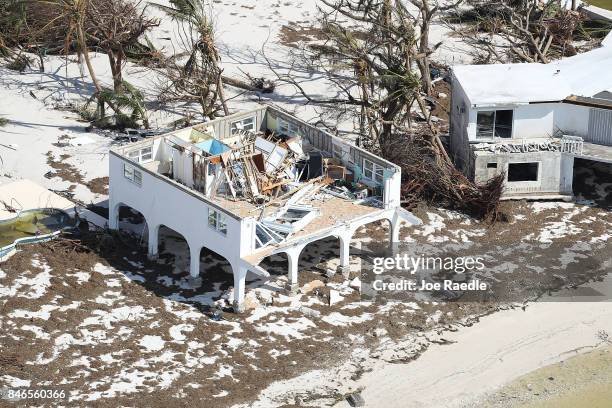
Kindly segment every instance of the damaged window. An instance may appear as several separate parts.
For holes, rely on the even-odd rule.
[[[256,241],[257,243],[256,248],[259,248],[265,246],[274,240],[272,236],[260,225],[256,225]]]
[[[477,138],[493,138],[494,123],[494,119],[495,111],[483,111],[477,113]]]
[[[132,166],[124,163],[124,177],[131,181],[140,186],[142,185],[142,172],[136,169]]]
[[[273,244],[281,242],[286,238],[287,238],[288,234],[273,230],[269,228],[261,222],[257,222],[256,227],[256,248],[261,248],[266,246],[269,244]]]
[[[383,180],[384,168],[381,166],[369,160],[364,159],[364,177],[377,182],[382,184]]]
[[[255,116],[251,116],[253,117],[246,118],[232,123],[231,126],[231,134],[235,134],[238,131],[244,131],[255,132],[256,124],[256,120]]]
[[[278,122],[278,129],[279,133],[288,135],[292,135],[299,134],[299,127],[297,124],[289,122],[279,117]]]
[[[495,137],[506,138],[512,138],[512,132],[513,110],[500,110],[496,111],[495,118],[495,127],[494,131],[495,133]]]
[[[495,137],[504,138],[512,138],[512,134],[513,110],[498,110],[496,111],[479,111],[477,114],[477,131],[476,138],[491,138]]]
[[[343,151],[341,146],[334,143],[333,145],[332,143],[332,153],[333,157],[340,159],[342,158],[343,152]]]
[[[310,206],[300,205],[288,205],[277,213],[262,220],[261,225],[276,236],[281,235],[285,237],[302,229],[315,218],[319,215],[319,211]]]
[[[310,210],[302,210],[293,208],[289,208],[283,215],[278,217],[276,221],[282,224],[292,224],[303,219],[305,217],[310,213]]]
[[[128,153],[128,157],[132,160],[139,163],[144,163],[152,160],[152,146],[132,151]]]
[[[508,182],[536,181],[538,181],[539,166],[539,162],[532,162],[528,163],[510,163],[508,166],[508,173],[507,178]]]
[[[212,228],[225,235],[227,234],[227,229],[226,216],[218,211],[209,208],[208,221],[208,225]]]

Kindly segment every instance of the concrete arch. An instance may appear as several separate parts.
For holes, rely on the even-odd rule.
[[[147,216],[145,212],[140,209],[125,202],[118,202],[113,205],[109,207],[109,229],[115,230],[119,229],[120,215],[120,211],[122,207],[126,207],[134,210],[141,214],[146,222],[150,219]]]
[[[388,238],[386,243],[391,247],[399,242],[399,236],[401,220],[397,216],[394,215],[390,216],[368,221],[355,226],[350,234],[351,239],[359,228],[368,226],[372,224],[379,223],[386,224]]]
[[[289,255],[284,251],[268,255],[259,261],[258,265],[266,271],[272,276],[276,276],[285,275],[289,267]]]
[[[148,223],[148,255],[149,259],[157,259],[159,251],[159,231],[162,224],[156,224]]]
[[[130,215],[135,221],[142,217],[142,223],[125,222],[123,226],[123,230],[128,230],[136,235],[140,235],[142,240],[150,240],[149,227],[149,219],[146,214],[137,208],[130,205],[130,204],[123,202],[119,202],[110,207],[109,208],[109,229],[119,230],[122,227],[121,222],[121,215],[122,209],[129,209],[131,213]],[[127,227],[128,224],[134,227]],[[126,215],[124,211],[124,218]],[[142,224],[142,227],[139,226]]]
[[[399,233],[400,219],[394,215],[373,219],[369,219],[357,224],[353,225],[345,231],[338,234],[340,241],[340,264],[337,270],[347,276],[350,271],[350,257],[351,243],[358,230],[363,227],[369,229],[374,224],[382,224],[383,228],[387,228],[387,234],[388,238],[378,242],[384,246],[386,246],[385,251],[389,250],[393,253],[397,248],[397,244],[399,241]],[[361,251],[361,244],[354,245],[358,251]]]
[[[311,262],[304,259],[305,257],[309,256],[314,258],[314,262],[315,264],[319,262],[340,256],[339,251],[341,247],[341,234],[331,234],[309,242],[301,246],[301,250],[298,258],[296,262],[302,261],[301,263]],[[312,251],[316,247],[319,251]]]
[[[149,256],[153,258],[158,256],[160,238],[163,234],[165,240],[172,236],[178,236],[184,241],[187,251],[189,254],[189,273],[192,278],[196,278],[199,276],[200,266],[199,257],[200,259],[200,251],[201,247],[194,242],[196,242],[170,226],[163,223],[151,224],[150,235],[156,239],[150,239],[149,252]]]
[[[288,289],[292,292],[296,292],[299,286],[298,279],[298,273],[301,259],[303,258],[306,248],[311,247],[317,243],[321,244],[324,241],[332,239],[336,239],[339,241],[341,265],[343,261],[348,262],[348,255],[343,253],[342,242],[347,242],[341,239],[338,234],[330,234],[330,235],[308,242],[292,246],[282,251],[287,256],[288,272]],[[327,258],[322,252],[319,256]]]
[[[205,246],[201,246],[199,252],[200,274],[207,273],[206,263],[210,265],[212,261],[218,263],[221,268],[229,269],[229,273],[233,273],[233,267],[230,259],[209,248]],[[202,270],[202,262],[205,266],[205,270]]]
[[[244,303],[246,288],[246,277],[248,273],[248,269],[242,262],[238,261],[230,261],[231,266],[234,280],[234,287],[233,308],[236,313],[242,313],[244,310]]]
[[[114,230],[118,230],[119,228],[119,211],[121,206],[126,205],[122,202],[115,203],[109,202],[109,214],[108,218],[109,222],[108,225],[109,229]]]

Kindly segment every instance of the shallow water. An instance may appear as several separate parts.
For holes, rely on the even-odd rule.
[[[562,396],[552,398],[548,400],[532,403],[519,408],[575,408],[579,407],[592,408],[610,408],[612,405],[612,384],[608,383],[604,384],[593,384],[585,386],[585,388],[569,392]]]
[[[56,209],[39,209],[23,211],[17,218],[5,221],[0,221],[0,248],[11,244],[16,240],[22,238],[48,234],[74,225],[74,221],[64,212]]]
[[[528,401],[514,405],[519,408],[610,408],[612,404],[612,345],[583,354],[578,355],[557,363],[532,372],[516,380],[503,390],[510,395],[514,395],[520,400],[527,396]]]

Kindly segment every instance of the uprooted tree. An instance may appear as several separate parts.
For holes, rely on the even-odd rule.
[[[138,1],[124,0],[1,0],[8,6],[0,16],[0,48],[4,47],[14,54],[13,48],[19,50],[18,57],[25,51],[39,55],[40,59],[40,68],[44,71],[44,56],[51,54],[76,54],[83,75],[83,61],[94,86],[92,100],[97,101],[97,111],[89,118],[98,122],[107,118],[104,107],[109,105],[118,126],[135,126],[138,119],[147,125],[142,94],[134,87],[123,80],[122,72],[126,62],[126,50],[136,45],[145,32],[159,23],[155,20],[148,18],[145,13],[146,9]],[[104,52],[108,57],[113,78],[113,88],[107,88],[99,81],[90,57],[91,49]],[[21,64],[23,70],[29,62],[25,56],[25,63]]]
[[[171,7],[159,4],[154,5],[168,14],[178,25],[177,32],[178,36],[177,43],[171,45],[179,51],[162,62],[160,72],[166,80],[161,86],[160,99],[164,102],[173,102],[177,101],[197,103],[200,107],[203,117],[213,119],[222,110],[225,115],[229,114],[224,94],[222,70],[220,66],[220,58],[215,41],[214,27],[209,6],[205,0],[170,0]]]
[[[478,186],[471,182],[454,167],[439,138],[437,125],[433,122],[425,99],[432,87],[430,73],[430,56],[440,44],[430,46],[428,36],[430,24],[438,8],[436,4],[427,0],[341,0],[337,1],[321,0],[327,7],[321,11],[320,27],[324,40],[318,43],[303,45],[290,66],[282,70],[268,59],[268,64],[279,80],[294,85],[310,104],[323,105],[330,109],[345,109],[359,120],[360,144],[403,167],[404,204],[411,205],[422,199],[442,200],[451,206],[465,210],[477,216],[496,218],[503,179],[499,176],[484,186]],[[296,70],[321,74],[334,89],[337,96],[326,98],[315,97],[304,88],[295,74]],[[416,112],[420,113],[421,122],[415,122]]]
[[[140,1],[118,0],[90,0],[86,9],[88,41],[108,56],[113,82],[113,89],[106,88],[98,93],[101,111],[99,115],[103,121],[105,117],[103,106],[107,104],[112,107],[115,112],[115,123],[120,126],[135,127],[139,119],[147,129],[149,125],[142,92],[123,79],[123,71],[127,58],[128,49],[139,45],[139,39],[150,29],[159,25],[159,20],[147,17],[146,7],[141,7]]]
[[[88,40],[108,55],[112,75],[114,91],[118,93],[123,92],[123,86],[124,82],[122,74],[124,65],[127,59],[127,50],[137,45],[141,37],[152,28],[159,25],[159,21],[147,16],[145,7],[141,7],[141,3],[122,0],[90,0],[86,10],[87,22]]]
[[[585,17],[582,12],[566,8],[561,0],[467,0],[463,7],[451,9],[445,19],[452,30],[473,50],[471,53],[476,63],[536,62],[547,63],[552,60],[576,54],[575,39],[587,40],[589,36],[583,28]],[[586,47],[593,46],[587,42]]]

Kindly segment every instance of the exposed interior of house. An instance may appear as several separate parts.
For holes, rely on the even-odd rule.
[[[196,190],[218,206],[242,218],[254,216],[257,220],[255,248],[261,248],[274,243],[279,243],[297,234],[305,235],[341,221],[368,214],[387,207],[384,196],[385,182],[397,172],[394,166],[372,154],[353,151],[354,147],[342,141],[324,140],[296,123],[276,117],[272,126],[269,120],[254,115],[236,119],[218,126],[207,123],[174,132],[129,146],[123,152],[125,156],[152,172],[165,176],[191,189]],[[226,221],[223,212],[209,211],[209,223],[222,233],[226,233]],[[141,183],[142,175],[136,167],[125,165],[124,176],[137,184]],[[332,148],[323,149],[322,143]]]

